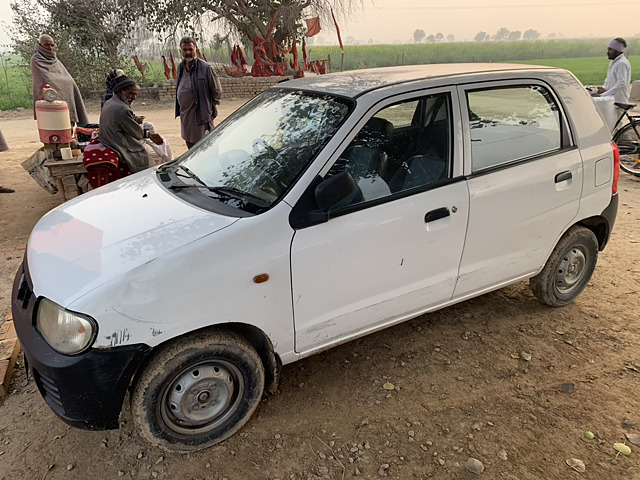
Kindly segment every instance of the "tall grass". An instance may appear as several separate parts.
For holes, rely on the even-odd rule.
[[[535,59],[510,62],[511,63],[524,63],[536,65],[542,65],[562,68],[571,71],[585,85],[602,85],[606,76],[609,60],[605,57],[597,58],[571,58],[549,59]],[[628,56],[632,71],[632,81],[640,80],[640,55]]]
[[[14,109],[19,107],[28,108],[32,107],[32,87],[30,71],[22,65],[18,56],[4,53],[0,53],[0,110]]]
[[[407,65],[437,63],[496,62],[519,60],[590,57],[605,57],[607,41],[602,39],[583,39],[581,40],[546,40],[542,41],[501,43],[489,42],[472,42],[425,44],[346,46],[344,54],[344,70],[350,70],[403,64]],[[309,48],[312,59],[321,59],[331,57],[333,71],[340,70],[341,52],[338,46],[314,46]]]
[[[578,40],[546,40],[527,42],[496,43],[492,42],[471,42],[428,44],[345,46],[343,70],[349,70],[398,65],[465,62],[506,62],[556,66],[572,71],[584,84],[593,85],[602,84],[606,75],[608,63],[606,56],[607,39],[582,39]],[[31,92],[31,76],[28,67],[18,56],[0,55],[0,110],[32,107]],[[311,46],[307,48],[310,60],[331,59],[332,72],[341,71],[342,53],[338,46]],[[149,82],[165,82],[163,63],[159,60],[140,58],[141,62],[149,64],[144,77]],[[218,50],[205,49],[205,54],[210,61],[228,62],[226,49]],[[142,77],[135,67],[131,59],[120,65],[126,73],[140,82]],[[629,58],[632,66],[632,80],[640,80],[640,56],[632,54]],[[85,96],[99,98],[103,91],[85,91]],[[302,60],[301,50],[298,58]],[[253,56],[245,54],[248,59]]]

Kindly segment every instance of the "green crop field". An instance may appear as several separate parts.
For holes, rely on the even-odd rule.
[[[0,110],[14,109],[19,107],[28,108],[32,107],[32,89],[30,72],[27,68],[19,66],[19,59],[17,56],[0,54]]]
[[[608,63],[606,56],[607,39],[583,39],[579,40],[552,40],[504,43],[490,42],[485,43],[469,42],[430,44],[374,45],[345,46],[344,59],[338,46],[309,46],[307,50],[310,60],[330,59],[332,71],[348,70],[399,65],[464,62],[506,62],[553,66],[568,69],[585,85],[601,85],[606,75]],[[30,70],[15,56],[0,53],[0,110],[22,107],[32,108]],[[146,59],[141,56],[140,60],[148,64],[146,75],[147,81],[158,82],[164,81],[162,62],[156,59]],[[640,56],[632,54],[629,58],[632,66],[632,80],[640,80]],[[226,50],[214,52],[205,49],[205,54],[210,60],[223,61],[226,57]],[[133,76],[139,81],[143,80],[131,62],[123,66],[128,74]],[[101,92],[94,90],[86,96],[99,98]],[[252,58],[252,54],[245,54],[246,59]],[[302,51],[298,58],[302,62]]]

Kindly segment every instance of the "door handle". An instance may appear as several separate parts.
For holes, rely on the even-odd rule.
[[[555,183],[559,183],[563,181],[569,180],[573,177],[570,171],[566,171],[564,172],[558,173],[555,177]]]
[[[429,212],[425,215],[425,223],[427,223],[440,219],[450,216],[450,212],[448,208],[446,207],[442,207],[437,209],[436,209]]]

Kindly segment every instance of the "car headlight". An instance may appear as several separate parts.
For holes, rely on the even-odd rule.
[[[37,314],[37,328],[49,345],[57,351],[63,354],[76,354],[81,352],[90,346],[97,332],[97,327],[94,320],[89,317],[68,311],[55,303],[43,297],[39,303]]]

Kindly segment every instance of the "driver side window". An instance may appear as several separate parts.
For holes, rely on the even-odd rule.
[[[448,94],[438,94],[391,105],[377,112],[357,134],[329,171],[328,176],[344,171],[351,175],[356,186],[355,192],[335,206],[335,210],[386,197],[405,191],[415,189],[419,191],[450,177],[451,167],[451,140],[450,103]]]

